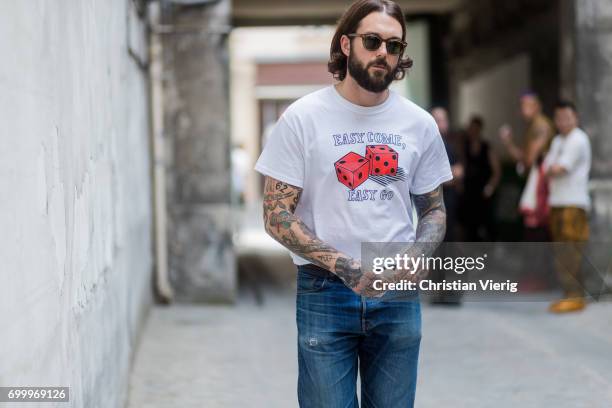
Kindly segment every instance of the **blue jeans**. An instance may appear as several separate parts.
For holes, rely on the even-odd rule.
[[[418,293],[407,300],[389,300],[387,295],[381,298],[369,298],[357,295],[333,274],[325,277],[313,272],[313,265],[298,266],[296,305],[296,320],[298,332],[298,400],[301,408],[357,408],[356,380],[359,367],[361,382],[361,407],[366,408],[408,408],[414,406],[418,358],[421,335],[421,315]]]

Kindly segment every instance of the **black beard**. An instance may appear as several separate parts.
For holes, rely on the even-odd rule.
[[[353,53],[350,53],[348,57],[348,71],[350,74],[361,87],[368,91],[375,93],[380,93],[386,90],[394,79],[398,69],[399,65],[394,69],[391,69],[384,59],[379,59],[372,62],[365,67],[355,58]],[[373,76],[367,71],[370,67],[377,64],[387,67],[387,71],[383,76],[377,75]]]

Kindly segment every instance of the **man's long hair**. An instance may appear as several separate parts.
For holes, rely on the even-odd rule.
[[[346,77],[347,67],[347,56],[342,52],[341,45],[341,36],[355,33],[362,19],[373,12],[382,12],[387,14],[396,19],[400,24],[402,28],[402,40],[405,41],[406,37],[406,28],[405,19],[402,10],[395,2],[388,0],[359,0],[352,4],[339,20],[330,48],[330,59],[328,63],[328,71],[333,74],[334,78],[341,81]],[[406,70],[412,67],[413,63],[412,59],[407,56],[399,60],[395,79],[400,80],[404,78]]]

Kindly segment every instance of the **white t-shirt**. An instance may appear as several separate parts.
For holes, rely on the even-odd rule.
[[[288,107],[273,129],[255,166],[258,172],[303,189],[295,214],[323,241],[354,258],[361,259],[361,242],[413,242],[415,238],[410,194],[427,194],[444,182],[453,179],[446,151],[435,121],[429,113],[391,90],[385,102],[373,107],[365,107],[354,104],[342,97],[332,85],[300,98]],[[299,266],[310,262],[292,253],[293,262]]]
[[[552,207],[561,207],[574,206],[586,209],[590,208],[590,199],[588,193],[588,185],[589,173],[591,166],[591,149],[589,139],[585,132],[578,128],[574,128],[567,136],[557,135],[553,140],[548,153],[546,156],[544,164],[546,171],[552,165],[560,165],[566,169],[567,173],[563,175],[550,178],[550,184],[549,205]]]

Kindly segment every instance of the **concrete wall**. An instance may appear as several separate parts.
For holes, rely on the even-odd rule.
[[[71,403],[44,404],[49,407],[122,407],[125,400],[130,361],[141,323],[151,301],[151,217],[146,76],[128,54],[127,15],[128,1],[55,1],[3,1],[0,10],[0,219],[3,232],[0,236],[0,386],[71,386]],[[141,25],[133,14],[130,22],[135,39]],[[132,51],[146,56],[142,43]]]
[[[167,182],[169,262],[170,276],[178,301],[213,302],[232,302],[236,295],[236,269],[232,238],[233,217],[230,202],[231,183],[230,158],[228,46],[226,37],[229,33],[230,0],[222,0],[208,5],[194,5],[186,6],[166,4],[162,11],[163,35],[162,39],[164,108],[163,129],[167,151]]]
[[[505,151],[498,138],[498,128],[504,124],[509,124],[516,132],[524,126],[518,109],[516,108],[518,96],[530,85],[529,72],[529,59],[527,55],[522,54],[515,57],[501,62],[496,66],[480,73],[475,76],[464,81],[459,86],[459,100],[457,116],[460,124],[466,127],[471,116],[476,114],[481,116],[485,122],[482,136],[491,143],[497,151],[501,152]]]
[[[610,114],[612,107],[612,2],[604,0],[577,0],[575,14],[575,37],[576,89],[577,101],[583,127],[592,138],[593,150],[593,175],[598,178],[612,177],[612,118]]]
[[[581,125],[591,139],[593,158],[591,173],[591,194],[593,202],[593,210],[591,214],[592,240],[600,242],[609,242],[612,238],[612,117],[610,113],[612,109],[612,34],[611,26],[612,18],[612,3],[607,0],[575,0],[571,2],[576,9],[569,15],[574,17],[574,26],[568,25],[564,29],[575,33],[574,43],[572,49],[575,54],[575,87],[576,101],[580,116]],[[608,282],[608,286],[612,288],[612,282]]]

